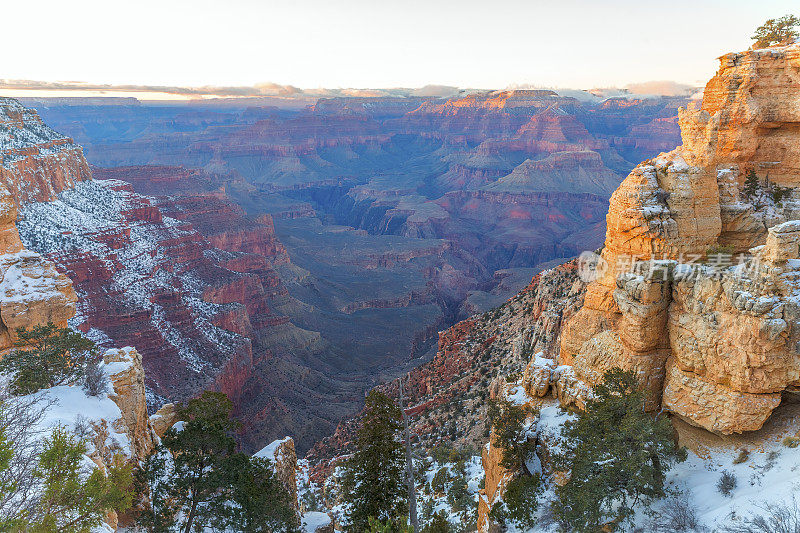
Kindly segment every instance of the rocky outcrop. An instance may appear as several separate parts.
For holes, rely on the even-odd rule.
[[[607,217],[607,235],[595,280],[588,286],[584,306],[566,326],[559,358],[585,386],[596,384],[603,371],[613,366],[635,371],[647,392],[650,409],[663,407],[694,424],[719,433],[737,433],[758,429],[780,403],[782,391],[796,386],[800,377],[800,354],[797,349],[798,314],[794,300],[798,226],[789,220],[800,218],[796,199],[773,196],[774,186],[797,187],[800,158],[800,110],[795,103],[800,92],[800,46],[791,46],[724,55],[717,75],[707,84],[702,104],[679,112],[683,146],[637,166],[612,196]],[[752,172],[761,180],[755,191],[744,188],[745,174]],[[574,394],[560,394],[568,403]]]
[[[478,504],[478,512],[477,531],[482,532],[495,533],[501,529],[489,519],[489,513],[493,505],[501,498],[504,486],[514,475],[501,465],[503,449],[490,444],[494,437],[490,436],[489,442],[482,449],[481,459],[485,477],[484,488],[479,491]]]
[[[24,248],[16,224],[19,206],[39,198],[49,198],[59,190],[72,184],[74,179],[85,179],[82,170],[87,166],[80,149],[72,145],[70,140],[62,137],[43,124],[36,113],[21,106],[15,100],[0,98],[0,273],[0,351],[10,348],[17,339],[17,328],[26,328],[51,322],[63,328],[75,313],[77,297],[69,278],[56,270],[55,265],[38,254]]]
[[[266,459],[271,463],[277,478],[289,493],[294,509],[299,512],[297,477],[298,462],[293,439],[287,436],[286,438],[274,441],[256,453],[255,457]]]
[[[82,150],[68,137],[63,136],[44,124],[35,111],[24,107],[16,100],[9,98],[0,98],[0,183],[7,189],[18,206],[32,202],[53,200],[58,193],[71,187],[77,182],[90,178],[89,166],[83,156]]]
[[[113,392],[110,397],[119,406],[123,417],[113,422],[118,432],[127,434],[134,456],[138,458],[143,458],[151,451],[158,437],[148,416],[145,389],[145,375],[141,355],[133,348],[127,347],[120,349],[113,349],[106,351],[103,357],[104,367],[112,382]]]
[[[25,328],[52,323],[65,328],[68,321],[74,314],[77,297],[69,278],[57,271],[55,265],[38,254],[27,250],[23,250],[16,253],[0,255],[0,270],[3,276],[0,286],[0,318],[3,328],[0,337],[0,349],[8,348],[18,340],[16,328]]]

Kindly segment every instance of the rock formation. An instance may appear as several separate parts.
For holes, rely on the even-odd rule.
[[[66,138],[44,125],[35,112],[27,109],[12,99],[0,98],[0,255],[0,351],[10,348],[17,339],[16,329],[51,323],[64,327],[74,314],[77,297],[69,279],[57,271],[54,264],[38,254],[23,248],[16,224],[19,206],[42,199],[51,199],[60,191],[85,178],[88,174],[88,168],[79,148]]]
[[[297,480],[297,476],[298,462],[293,439],[287,436],[286,438],[274,441],[256,453],[255,457],[266,459],[271,463],[277,478],[289,493],[294,508],[299,511]]]
[[[58,133],[43,123],[36,111],[24,107],[16,100],[9,98],[0,98],[0,183],[9,191],[16,204],[20,205],[35,201],[51,201],[60,192],[70,188],[77,182],[90,178],[90,171],[81,149],[73,140]]]
[[[560,361],[578,381],[556,383],[558,396],[568,403],[581,396],[567,389],[576,384],[595,385],[604,371],[614,366],[635,371],[648,393],[649,408],[663,407],[694,424],[719,433],[736,433],[758,429],[781,402],[781,393],[800,384],[800,354],[797,347],[798,315],[795,299],[798,225],[789,221],[799,218],[798,204],[793,194],[787,199],[775,194],[776,186],[795,187],[800,184],[800,106],[800,46],[791,46],[724,55],[718,72],[706,86],[702,103],[679,112],[683,146],[638,165],[612,195],[607,220],[607,233],[597,278],[588,286],[584,306],[566,326],[561,345]],[[745,177],[754,172],[762,183],[745,187]]]

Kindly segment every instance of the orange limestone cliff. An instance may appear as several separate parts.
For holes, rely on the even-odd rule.
[[[649,408],[664,408],[693,424],[724,435],[759,429],[788,392],[800,385],[800,253],[800,200],[800,193],[786,187],[800,187],[800,45],[728,54],[720,58],[720,70],[707,84],[701,104],[682,109],[679,116],[683,145],[637,166],[611,196],[605,241],[594,280],[587,287],[584,306],[564,327],[558,366],[551,379],[561,402],[581,404],[606,369],[617,367],[635,371],[648,392]]]

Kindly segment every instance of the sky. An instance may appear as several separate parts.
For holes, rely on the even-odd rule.
[[[419,87],[430,85],[493,89],[515,86],[594,88],[664,80],[701,87],[716,70],[718,55],[748,48],[753,30],[766,19],[800,11],[796,0],[503,0],[283,0],[157,0],[0,0],[3,23],[3,52],[0,56],[0,79],[118,85],[185,87],[261,87],[280,94],[286,85],[294,89]],[[17,86],[40,86],[16,81]]]

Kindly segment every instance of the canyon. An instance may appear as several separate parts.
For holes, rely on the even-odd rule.
[[[778,455],[798,437],[800,370],[797,305],[800,234],[797,182],[797,101],[800,44],[722,55],[718,73],[708,82],[702,99],[679,111],[682,145],[639,163],[611,195],[603,248],[539,272],[527,287],[500,306],[468,318],[440,332],[436,356],[402,376],[415,447],[428,450],[451,445],[479,451],[486,480],[478,495],[478,531],[499,531],[488,511],[502,499],[506,484],[518,474],[501,466],[502,451],[493,443],[487,411],[489,399],[504,399],[529,408],[528,438],[533,439],[541,473],[556,484],[565,482],[564,473],[555,472],[549,458],[559,442],[559,431],[571,410],[582,409],[606,370],[616,367],[633,372],[646,396],[646,409],[670,416],[679,444],[689,448],[689,465],[672,473],[711,525],[725,524],[744,501],[707,503],[698,499],[699,484],[719,475],[718,467],[734,461],[735,451],[745,449]],[[358,417],[342,422],[333,435],[317,443],[308,454],[312,477],[322,484],[352,447]],[[768,497],[785,499],[791,476],[779,479]],[[395,379],[379,389],[397,398],[400,383]]]
[[[74,283],[78,312],[71,322],[104,347],[136,346],[146,370],[149,410],[212,387],[227,392],[244,422],[243,443],[251,451],[291,433],[301,454],[358,409],[365,390],[435,356],[437,332],[458,320],[493,307],[526,286],[541,268],[600,245],[608,196],[636,161],[678,144],[677,109],[686,98],[621,98],[585,102],[550,91],[495,91],[450,98],[325,98],[304,109],[277,109],[238,104],[149,105],[127,100],[102,106],[61,100],[33,102],[47,122],[84,146],[85,154],[63,155],[82,172],[75,185],[38,198],[21,197],[19,226],[24,243],[53,261]]]

